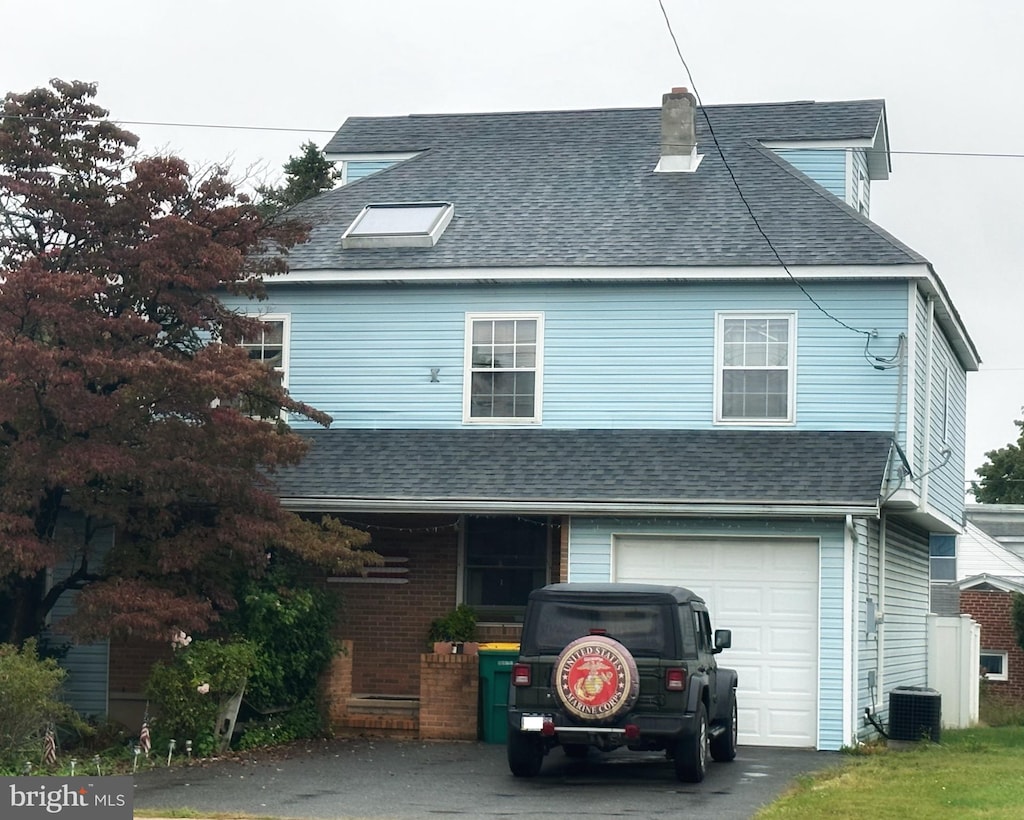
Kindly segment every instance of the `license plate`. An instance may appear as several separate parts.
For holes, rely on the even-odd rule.
[[[541,731],[544,723],[545,717],[541,715],[523,715],[521,719],[521,729],[524,731]]]

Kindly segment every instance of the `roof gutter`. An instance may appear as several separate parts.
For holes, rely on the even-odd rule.
[[[676,516],[689,517],[712,516],[741,518],[786,517],[794,518],[862,516],[878,518],[880,511],[878,503],[850,502],[846,503],[810,504],[795,502],[784,503],[646,502],[614,501],[601,502],[545,500],[516,500],[444,498],[428,499],[328,497],[284,497],[279,500],[284,508],[296,512],[448,513],[617,516]]]

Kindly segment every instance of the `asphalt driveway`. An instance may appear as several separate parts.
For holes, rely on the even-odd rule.
[[[834,753],[741,746],[733,763],[710,763],[707,779],[697,785],[676,782],[671,765],[662,754],[620,751],[575,762],[556,749],[546,759],[537,779],[515,779],[507,769],[504,746],[484,743],[406,742],[364,739],[343,739],[290,746],[283,750],[168,767],[159,764],[136,774],[135,808],[189,808],[199,812],[234,812],[286,818],[434,818],[447,815],[471,818],[559,818],[581,815],[589,819],[703,814],[721,820],[748,819],[758,807],[772,801],[799,775],[837,764],[840,758]]]

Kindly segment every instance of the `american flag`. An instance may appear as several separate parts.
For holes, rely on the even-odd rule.
[[[55,764],[57,759],[56,750],[55,735],[53,730],[48,728],[44,734],[43,755],[43,763],[47,765],[51,765]]]
[[[140,735],[139,744],[141,752],[147,757],[149,755],[151,747],[151,741],[148,723],[148,719],[145,719],[142,725]]]

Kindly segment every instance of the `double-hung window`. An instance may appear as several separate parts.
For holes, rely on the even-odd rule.
[[[930,549],[930,578],[932,582],[947,582],[951,583],[957,580],[956,561],[956,536],[948,535],[932,534],[929,541]]]
[[[240,345],[247,350],[250,359],[258,361],[271,371],[279,384],[284,387],[288,387],[288,351],[289,319],[287,315],[268,315],[259,316],[261,324],[260,332],[251,337],[244,337]],[[240,410],[247,415],[254,418],[272,419],[282,415],[277,407],[260,401],[258,397],[243,397]]]
[[[721,423],[754,424],[791,424],[795,418],[795,313],[742,313],[720,312],[716,318],[715,421]]]
[[[466,351],[464,397],[464,422],[480,422],[535,423],[541,420],[541,381],[543,314],[466,314]]]

